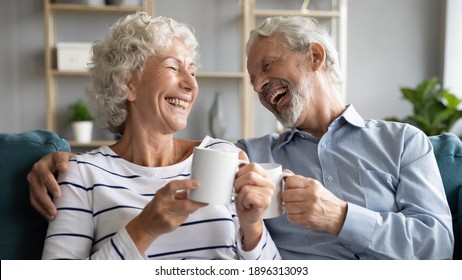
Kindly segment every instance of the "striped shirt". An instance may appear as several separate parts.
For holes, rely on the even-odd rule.
[[[279,259],[280,257],[275,245],[265,227],[259,244],[251,251],[242,251],[240,239],[239,222],[233,205],[209,205],[199,209],[190,215],[176,230],[162,235],[155,240],[143,255],[138,250],[125,229],[126,224],[141,212],[145,206],[152,200],[158,190],[173,180],[190,179],[192,156],[181,162],[171,166],[161,167],[146,167],[137,165],[127,161],[117,155],[107,145],[78,156],[69,162],[69,170],[60,174],[57,181],[61,187],[61,198],[54,200],[58,210],[57,218],[49,224],[42,259],[207,259]],[[236,152],[239,150],[232,144],[222,140],[205,137],[200,147]]]

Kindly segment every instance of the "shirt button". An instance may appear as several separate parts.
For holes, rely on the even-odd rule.
[[[388,178],[387,181],[387,183],[391,184],[392,183],[392,179],[390,178]]]
[[[327,181],[333,181],[333,177],[331,176],[330,175],[327,179],[329,180]]]
[[[326,148],[326,144],[324,143],[322,143],[321,146],[322,148]]]

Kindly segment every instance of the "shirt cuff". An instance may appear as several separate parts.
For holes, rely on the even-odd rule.
[[[239,259],[248,260],[255,260],[260,259],[262,252],[263,249],[266,245],[268,239],[267,238],[268,233],[266,228],[264,225],[261,237],[259,242],[255,247],[255,248],[250,251],[244,251],[242,243],[243,239],[242,233],[240,229],[237,231],[237,250],[239,257]]]
[[[368,209],[361,207],[352,203],[348,203],[348,210],[346,218],[343,227],[338,236],[339,239],[347,245],[353,246],[357,249],[363,250],[367,248],[371,242],[373,234],[374,229],[380,218],[380,215],[377,213]]]
[[[133,260],[146,260],[147,258],[146,256],[141,254],[138,250],[135,244],[128,233],[125,227],[119,231],[113,238],[116,248],[117,246],[118,253],[122,254],[124,259]]]

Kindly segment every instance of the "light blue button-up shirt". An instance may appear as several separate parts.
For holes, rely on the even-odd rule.
[[[277,218],[266,220],[266,225],[278,247],[283,259],[448,259],[452,257],[454,242],[450,210],[447,203],[442,182],[431,143],[425,134],[416,128],[407,124],[363,119],[350,104],[341,116],[331,123],[327,132],[319,139],[305,132],[293,129],[280,135],[273,133],[260,138],[246,139],[238,141],[237,146],[246,151],[251,161],[260,162],[275,162],[299,175],[316,179],[335,195],[348,203],[348,211],[344,225],[338,236],[309,229],[290,223],[285,215]]]

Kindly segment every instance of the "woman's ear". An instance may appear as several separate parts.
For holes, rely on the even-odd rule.
[[[127,100],[130,101],[135,101],[136,99],[136,90],[138,82],[135,76],[133,75],[131,75],[126,84],[128,90],[127,95]]]
[[[309,48],[310,48],[311,59],[312,67],[313,70],[316,71],[324,64],[325,60],[325,50],[323,46],[321,44],[317,43],[312,43]]]

